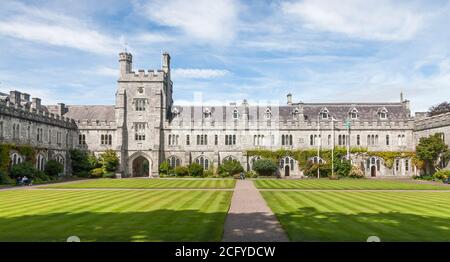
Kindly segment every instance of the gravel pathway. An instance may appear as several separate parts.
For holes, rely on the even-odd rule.
[[[225,222],[224,231],[224,235],[222,241],[229,242],[285,242],[289,241],[287,236],[277,219],[259,192],[254,185],[252,181],[248,180],[238,180],[235,187],[230,208]]]

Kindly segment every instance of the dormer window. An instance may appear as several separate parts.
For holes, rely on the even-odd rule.
[[[378,110],[378,115],[381,120],[387,119],[388,115],[388,110],[387,112],[386,108],[382,108]]]
[[[353,108],[350,112],[349,114],[351,119],[357,119],[358,117],[358,112],[356,108]]]
[[[328,119],[329,117],[329,112],[327,108],[323,108],[323,110],[322,108],[320,112],[319,115],[320,113],[320,118],[324,119]]]
[[[236,107],[233,111],[233,119],[236,120],[238,119],[239,115],[238,109]]]
[[[266,119],[271,119],[272,113],[270,108],[267,108],[265,113]]]
[[[295,108],[292,113],[292,114],[294,118],[297,118],[300,113],[300,112],[298,108]]]
[[[176,117],[178,116],[180,112],[179,112],[178,108],[173,108],[172,110],[172,114],[175,118]]]
[[[203,112],[204,119],[205,118],[209,118],[210,117],[212,113],[210,109],[209,108],[205,108]]]

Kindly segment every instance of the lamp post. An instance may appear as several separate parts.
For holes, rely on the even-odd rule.
[[[319,138],[320,134],[320,111],[317,117],[317,138]],[[319,162],[320,156],[320,143],[317,143],[317,159],[317,163],[320,164],[320,160]],[[317,178],[320,178],[320,168],[318,164],[317,173]],[[317,140],[315,141],[317,142]]]
[[[345,129],[346,128],[348,132],[348,139],[346,139],[346,143],[347,155],[346,154],[347,161],[350,161],[350,130],[351,124],[350,119],[346,119],[346,121],[344,125]]]
[[[332,164],[332,173],[331,177],[334,178],[334,153],[335,141],[334,124],[334,122],[337,120],[333,117],[331,117],[332,125],[332,147],[331,154],[332,160],[331,158]]]

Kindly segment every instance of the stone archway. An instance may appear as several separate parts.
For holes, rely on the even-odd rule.
[[[140,152],[133,154],[129,159],[128,163],[129,169],[129,176],[132,177],[151,177],[152,175],[152,162],[150,158],[145,154],[141,152]]]

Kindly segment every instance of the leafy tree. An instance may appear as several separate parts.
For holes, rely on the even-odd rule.
[[[253,170],[259,174],[257,175],[264,176],[271,176],[275,174],[278,169],[278,166],[273,160],[269,159],[260,159],[256,161],[255,161],[253,165]]]
[[[90,171],[92,167],[89,161],[89,158],[87,152],[78,149],[74,149],[70,151],[70,156],[72,165],[72,169],[73,175],[83,177],[88,177]]]
[[[189,175],[195,177],[202,177],[203,175],[204,170],[202,166],[200,164],[196,163],[193,163],[188,167],[189,171]]]
[[[444,180],[448,178],[449,176],[450,178],[450,170],[442,169],[440,170],[435,173],[434,172],[433,178],[439,180]]]
[[[320,176],[321,177],[327,177],[331,176],[331,165],[329,164],[323,164],[313,163],[312,161],[308,161],[304,170],[304,175],[312,178],[316,178],[317,176],[317,171],[319,168]]]
[[[450,103],[446,102],[443,102],[439,104],[434,106],[430,107],[428,113],[429,116],[433,116],[442,114],[450,112]]]
[[[0,184],[12,184],[14,181],[4,172],[0,170]]]
[[[55,160],[49,160],[46,165],[45,168],[45,174],[46,174],[51,177],[55,177],[57,176],[64,171],[64,169],[63,165]]]
[[[348,177],[353,178],[364,178],[364,173],[362,169],[360,169],[362,168],[356,165],[353,165],[351,168],[350,173],[349,171]]]
[[[223,177],[225,177],[232,176],[244,171],[243,167],[242,166],[239,161],[232,159],[233,160],[228,160],[223,162],[222,165],[220,165],[218,169],[218,173]]]
[[[119,165],[119,159],[116,152],[113,150],[109,149],[102,153],[99,158],[99,162],[101,165],[104,171],[104,173],[108,173],[115,172],[117,169]]]
[[[169,175],[170,170],[171,172],[171,167],[168,161],[166,160],[161,163],[159,168],[159,172],[166,175]]]
[[[432,171],[429,169],[439,170],[439,164],[440,160],[447,159],[450,155],[448,147],[443,140],[439,134],[433,134],[428,137],[424,137],[420,138],[419,143],[416,147],[416,153],[419,159],[424,161],[427,167],[428,171]]]

